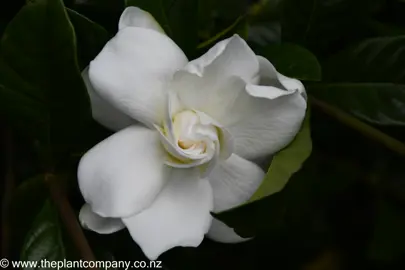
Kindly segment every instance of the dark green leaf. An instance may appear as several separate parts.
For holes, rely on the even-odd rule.
[[[11,228],[10,233],[11,231],[10,237],[12,246],[11,248],[12,252],[20,252],[24,241],[24,238],[27,234],[36,216],[42,208],[45,201],[49,195],[48,189],[44,181],[43,175],[27,180],[20,184],[12,194],[8,217]]]
[[[217,33],[214,36],[203,42],[198,45],[197,49],[201,49],[207,47],[215,45],[215,43],[223,39],[224,39],[230,35],[235,33],[235,31],[242,29],[247,26],[246,21],[244,16],[240,16],[228,27]],[[242,33],[241,36],[245,36]]]
[[[117,33],[118,28],[118,22],[121,15],[125,7],[125,0],[64,0],[66,7],[67,7],[81,14],[105,28],[111,34]]]
[[[321,81],[321,68],[315,56],[311,52],[304,48],[294,44],[284,43],[279,44],[274,44],[266,46],[259,50],[259,54],[260,54],[267,58],[276,68],[280,73],[284,75],[302,80],[315,81]]]
[[[76,57],[76,43],[74,31],[61,0],[37,0],[28,2],[8,25],[1,41],[0,81],[2,85],[0,95],[0,107],[6,115],[12,116],[13,122],[28,123],[32,121],[39,126],[33,131],[32,126],[28,124],[29,130],[34,132],[33,137],[39,139],[49,155],[51,146],[54,154],[64,153],[75,144],[75,140],[80,134],[80,129],[88,119],[91,119],[86,88],[81,78]],[[22,123],[19,127],[23,127]]]
[[[261,1],[256,1],[250,6],[248,14],[248,41],[254,45],[264,46],[281,42],[281,35],[280,12],[280,4],[281,0],[265,0]]]
[[[377,83],[336,83],[332,84],[314,84],[308,86],[308,92],[314,96],[338,107],[365,121],[373,124],[384,125],[405,126],[405,84]]]
[[[401,36],[374,38],[365,40],[343,51],[329,59],[324,66],[324,78],[328,81],[351,82],[378,82],[401,83],[405,83],[405,49],[405,35]]]
[[[62,240],[60,224],[56,208],[55,208],[48,199],[45,203],[42,209],[35,219],[30,231],[27,235],[24,245],[21,252],[21,260],[30,261],[40,261],[45,259],[48,261],[61,261],[65,259],[65,248]],[[32,268],[24,268],[28,270]],[[42,268],[38,266],[37,268]]]
[[[189,56],[194,53],[198,43],[198,10],[199,0],[157,0],[153,1],[147,0],[126,0],[126,6],[136,6],[149,12],[159,23],[165,31],[185,52]]]
[[[405,254],[405,229],[404,231],[405,223],[405,216],[402,210],[385,200],[379,200],[377,206],[376,219],[373,234],[368,249],[368,256],[371,260],[379,262],[390,262],[401,259]]]
[[[83,16],[75,11],[71,9],[67,9],[68,14],[71,22],[73,24],[77,40],[77,47],[80,70],[83,70],[98,54],[111,37],[107,31],[102,27],[96,23]]]
[[[248,25],[248,35],[247,40],[254,45],[256,44],[260,46],[265,46],[271,44],[276,44],[281,42],[281,27],[279,22],[275,21],[274,22],[270,22],[253,25]]]
[[[373,36],[379,37],[388,36],[396,36],[405,35],[405,28],[391,23],[384,23],[374,20],[370,20],[370,21],[366,23],[369,29]]]
[[[355,39],[362,38],[363,22],[371,17],[374,12],[379,9],[380,5],[385,0],[359,0],[355,1],[349,0],[284,0],[282,3],[282,30],[283,40],[299,44],[317,52],[321,51],[329,53],[337,48],[340,48],[342,43]]]
[[[282,190],[292,175],[299,170],[304,162],[309,156],[311,154],[312,148],[310,129],[309,113],[308,112],[299,132],[291,143],[285,148],[276,154],[273,158],[267,173],[261,185],[248,202],[256,201],[271,195]]]

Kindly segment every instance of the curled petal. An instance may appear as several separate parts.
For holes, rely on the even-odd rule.
[[[257,56],[259,63],[260,68],[259,75],[259,80],[258,84],[263,85],[277,87],[281,89],[290,90],[288,91],[298,90],[306,99],[306,94],[304,86],[299,80],[285,76],[277,71],[274,66],[270,62],[270,61],[265,58],[261,56]]]
[[[221,221],[217,219],[214,218],[212,222],[211,227],[207,235],[208,238],[214,241],[224,243],[238,243],[247,241],[251,239],[252,238],[243,238],[237,234],[233,228],[231,228]]]
[[[141,126],[131,126],[116,133],[98,144],[88,151],[82,158],[79,165],[78,172],[79,187],[86,202],[89,203],[94,212],[103,217],[123,217],[130,216],[142,210],[150,205],[162,189],[166,182],[166,167],[163,162],[164,151],[161,147],[159,137],[156,131],[153,131]]]
[[[92,211],[89,204],[82,205],[79,215],[79,219],[82,226],[87,229],[91,230],[100,234],[110,234],[118,231],[126,227],[125,226],[120,218],[105,218],[98,215]]]
[[[131,217],[125,218],[123,220],[135,242],[140,246],[145,254],[150,260],[154,260],[162,253],[176,246],[188,246],[195,247],[200,244],[210,227],[212,218],[210,214],[213,204],[212,190],[208,181],[199,177],[198,169],[172,169],[169,182],[154,202],[149,208],[138,214]]]

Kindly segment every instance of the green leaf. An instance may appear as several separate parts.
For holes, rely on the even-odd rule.
[[[335,83],[331,84],[314,84],[307,87],[308,93],[328,103],[336,106],[364,121],[374,124],[381,125],[405,126],[405,84],[381,83]]]
[[[284,75],[302,80],[315,81],[321,81],[321,68],[316,57],[312,53],[306,49],[297,45],[288,43],[282,43],[280,44],[274,44],[266,46],[259,50],[259,53],[265,57],[275,66],[278,71]]]
[[[40,261],[45,259],[48,261],[61,261],[66,258],[64,244],[62,240],[62,234],[59,220],[56,208],[55,208],[48,199],[45,203],[42,209],[35,219],[30,231],[27,235],[24,245],[21,252],[21,260],[28,261]],[[24,269],[30,269],[29,267]]]
[[[404,48],[405,44],[405,35],[392,37],[383,37],[367,39],[349,48],[344,50],[330,58],[324,65],[324,78],[328,81],[351,82],[377,82],[400,83],[405,83],[405,52]]]
[[[24,238],[27,234],[36,216],[42,208],[45,201],[49,196],[48,189],[44,181],[44,177],[41,175],[27,180],[20,184],[12,194],[8,215],[9,222],[12,229],[10,231],[10,239],[12,239],[11,246],[12,251],[18,251],[19,253],[24,242]]]
[[[383,23],[376,20],[370,20],[370,21],[366,23],[369,28],[369,32],[370,30],[374,36],[396,36],[405,35],[405,28],[399,26],[392,23]]]
[[[384,0],[378,0],[374,1],[366,0],[359,0],[355,1],[349,0],[303,0],[299,1],[293,0],[284,0],[282,3],[282,32],[283,40],[303,45],[308,48],[316,52],[321,51],[328,53],[337,48],[341,47],[342,42],[361,38],[363,30],[363,22],[371,17],[380,7]]]
[[[136,6],[149,12],[159,23],[165,31],[167,35],[173,39],[185,53],[189,56],[193,54],[198,44],[198,8],[199,0],[157,0],[153,1],[147,0],[126,0],[126,6]]]
[[[242,26],[246,26],[245,16],[240,16],[228,27],[216,34],[214,36],[207,40],[201,43],[197,46],[197,49],[201,49],[209,46],[213,46],[214,44],[222,39],[223,39],[237,29]]]
[[[310,130],[310,114],[308,112],[303,122],[301,129],[292,142],[285,148],[276,154],[273,159],[264,180],[261,185],[248,202],[249,203],[263,198],[269,196],[282,190],[292,175],[299,170],[304,162],[310,155],[312,150],[312,146]]]
[[[74,10],[100,25],[105,28],[108,32],[112,34],[117,32],[119,19],[125,7],[125,0],[65,0],[65,5],[70,9]]]
[[[402,258],[405,254],[405,248],[404,244],[405,238],[405,216],[402,210],[395,205],[386,200],[382,199],[378,201],[374,228],[369,246],[368,245],[367,255],[371,260],[383,263],[389,263]]]
[[[67,13],[74,28],[77,41],[77,49],[79,65],[82,71],[99,53],[111,37],[109,33],[101,26],[82,15],[75,11],[71,9],[67,9]]]
[[[33,134],[27,134],[39,140],[49,159],[51,151],[56,155],[66,152],[75,145],[75,141],[80,135],[80,129],[91,117],[87,93],[84,83],[81,78],[76,57],[76,41],[74,31],[61,0],[35,0],[27,3],[7,26],[0,44],[1,53],[0,62],[0,110],[13,120],[12,124],[23,129],[23,124],[32,121],[39,126],[32,130],[32,125],[28,124],[28,129],[23,132],[33,132]]]

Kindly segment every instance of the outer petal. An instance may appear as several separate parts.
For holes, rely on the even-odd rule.
[[[120,218],[104,218],[98,215],[92,211],[89,204],[82,205],[79,215],[79,219],[83,227],[101,234],[110,234],[118,231],[126,227],[125,226]]]
[[[244,40],[237,35],[235,35],[229,39],[220,42],[216,45],[204,55],[197,59],[191,62],[187,66],[189,69],[191,65],[199,66],[199,72],[195,74],[205,78],[205,80],[211,80],[211,84],[216,84],[218,80],[226,79],[232,76],[237,76],[248,82],[258,74],[259,70],[259,65],[258,60],[253,52]]]
[[[210,90],[204,89],[204,79],[192,74],[183,72],[182,74],[177,73],[172,86],[176,85],[175,89],[180,89],[179,97],[183,103],[192,108],[204,112],[220,123],[231,136],[233,140],[235,153],[245,158],[250,159],[258,158],[275,153],[289,143],[294,137],[298,131],[305,115],[306,105],[306,101],[304,97],[298,93],[299,89],[293,90],[286,90],[271,86],[261,86],[248,84],[240,78],[236,77],[227,78],[216,93],[210,93]],[[187,93],[182,89],[188,89],[193,95]],[[189,89],[202,89],[202,91],[194,91]],[[188,87],[186,85],[194,85],[194,88]]]
[[[233,100],[238,94],[240,87],[236,91],[231,91],[229,84],[237,83],[240,81],[242,85],[247,82],[250,82],[258,76],[259,68],[258,60],[254,53],[248,46],[244,40],[236,35],[231,38],[220,42],[216,45],[203,56],[189,63],[184,70],[180,70],[175,74],[174,79],[171,83],[171,90],[177,93],[180,100],[186,107],[199,110],[219,121],[217,114],[227,110],[222,108],[233,102]],[[232,85],[230,87],[239,87]]]
[[[142,122],[147,125],[156,124],[161,124],[165,113],[166,93],[166,84],[171,78],[175,71],[183,67],[187,62],[187,58],[181,50],[170,38],[153,30],[136,27],[126,27],[118,32],[116,36],[109,41],[97,57],[90,63],[89,74],[91,83],[96,91],[101,97],[114,106],[133,118]]]
[[[90,204],[93,211],[99,215],[105,217],[123,217],[130,216],[142,210],[150,205],[164,186],[166,177],[166,168],[163,163],[164,152],[160,144],[159,136],[156,131],[153,131],[141,126],[132,126],[114,134],[94,147],[83,156],[79,165],[78,172],[79,186],[85,200]]]
[[[241,106],[235,107],[235,111],[239,111],[241,114],[245,111],[245,117],[241,118],[234,124],[227,127],[228,131],[232,134],[234,141],[234,150],[236,154],[248,159],[254,159],[275,153],[290,143],[298,132],[305,116],[306,108],[306,99],[297,91],[293,92],[287,91],[274,92],[274,99],[266,98],[256,98],[254,102],[247,106]],[[269,87],[261,86],[251,86],[246,87],[251,89],[250,93],[256,92],[258,96],[261,94],[266,95],[273,91]],[[237,114],[235,112],[229,116],[232,117]]]
[[[209,177],[210,182],[214,193],[214,212],[221,212],[240,205],[246,202],[258,188],[264,178],[264,172],[257,165],[234,154],[232,154],[229,159],[220,162],[214,169]],[[214,219],[207,236],[212,240],[225,243],[235,243],[249,240],[251,238],[243,238],[236,234],[234,230],[221,221]]]
[[[154,30],[160,33],[165,34],[164,30],[163,30],[159,24],[153,17],[150,13],[143,10],[137,7],[131,6],[125,9],[120,18],[119,23],[119,30],[121,30],[126,27],[137,27]]]
[[[248,200],[258,188],[264,177],[264,173],[262,169],[252,162],[244,159],[235,154],[233,154],[226,160],[219,161],[217,165],[209,176],[209,181],[212,187],[214,196],[214,212],[221,212],[240,205]]]
[[[282,89],[290,90],[298,90],[306,99],[306,95],[304,85],[299,80],[285,76],[277,71],[274,66],[270,62],[270,61],[265,58],[261,56],[257,56],[259,63],[260,67],[259,78],[259,84],[264,85],[278,87]]]
[[[243,238],[238,235],[234,230],[221,221],[217,219],[214,218],[210,229],[207,235],[207,237],[211,239],[212,240],[223,243],[237,243],[247,241],[251,239],[252,238]]]
[[[154,260],[162,253],[176,246],[189,246],[196,247],[201,243],[211,224],[212,219],[210,212],[213,207],[213,203],[212,190],[209,183],[205,178],[200,180],[198,170],[194,169],[173,169],[171,173],[171,179],[165,188],[152,205],[147,209],[132,217],[122,219],[133,238],[142,249],[145,254],[149,259]]]
[[[88,73],[88,67],[82,71],[82,77],[85,83],[90,98],[92,113],[93,118],[99,123],[107,128],[115,131],[120,130],[136,123],[132,118],[120,111],[115,108],[98,95],[93,88],[89,80]]]

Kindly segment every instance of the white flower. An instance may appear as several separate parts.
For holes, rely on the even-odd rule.
[[[218,43],[200,58],[189,62],[183,52],[163,31],[150,14],[135,7],[128,7],[120,18],[118,34],[109,41],[83,74],[91,98],[93,117],[102,124],[117,132],[94,147],[82,157],[78,170],[79,186],[86,202],[80,212],[79,218],[84,227],[100,233],[113,233],[125,227],[149,259],[155,259],[163,252],[175,246],[198,246],[206,235],[214,240],[229,243],[244,241],[233,230],[211,216],[210,211],[217,212],[229,209],[246,202],[259,186],[264,176],[262,169],[250,161],[276,152],[288,144],[298,132],[306,110],[305,89],[300,81],[280,75],[268,60],[260,56],[256,56],[243,39],[236,35]]]

